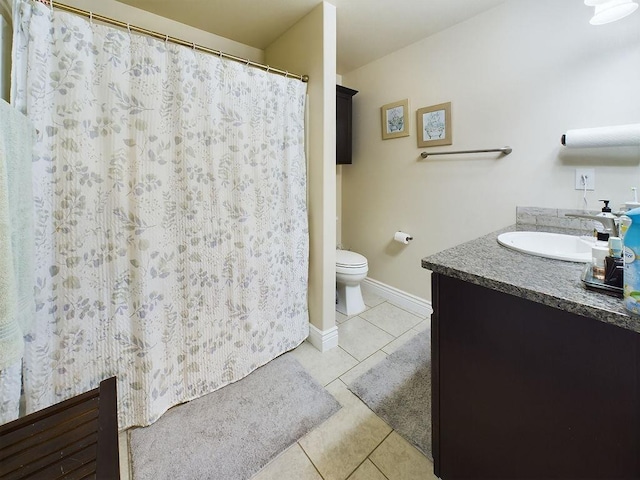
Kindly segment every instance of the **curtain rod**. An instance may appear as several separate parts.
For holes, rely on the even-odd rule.
[[[153,31],[111,18],[51,0],[36,0],[53,8],[83,16],[91,19],[139,33],[159,39],[188,47],[234,61],[238,62],[270,72],[301,80],[303,82],[308,82],[310,78],[306,75],[300,75],[266,65],[217,50],[212,49],[190,42]]]

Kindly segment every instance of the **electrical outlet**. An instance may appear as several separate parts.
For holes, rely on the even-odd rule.
[[[592,191],[595,190],[595,169],[582,168],[578,168],[575,172],[575,190],[584,190],[586,185],[586,190]]]

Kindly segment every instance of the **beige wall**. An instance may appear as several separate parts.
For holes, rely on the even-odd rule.
[[[265,50],[265,62],[309,76],[308,95],[309,121],[308,172],[310,239],[309,304],[311,324],[323,332],[335,327],[335,265],[336,209],[335,122],[336,40],[336,11],[333,5],[323,2]]]
[[[595,168],[596,191],[588,194],[589,208],[596,208],[599,198],[610,198],[615,206],[630,198],[630,186],[640,186],[640,148],[567,150],[559,145],[560,135],[568,129],[640,122],[640,13],[606,26],[594,27],[587,22],[594,11],[579,0],[511,0],[481,15],[342,76],[344,85],[360,91],[354,99],[354,164],[342,168],[342,243],[369,258],[369,277],[420,297],[430,298],[429,273],[420,267],[420,258],[514,223],[516,205],[573,208],[581,206],[582,194],[574,189],[575,167]],[[512,145],[514,153],[502,159],[495,155],[443,156],[421,161],[416,139],[415,112],[417,108],[452,101],[453,146],[433,147],[431,151],[492,148]],[[381,141],[380,105],[409,98],[411,127],[410,137]],[[399,229],[412,233],[416,239],[407,247],[390,241],[394,232]]]

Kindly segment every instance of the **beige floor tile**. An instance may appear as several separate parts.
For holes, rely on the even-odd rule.
[[[360,376],[368,371],[368,370],[388,356],[381,350],[376,352],[372,355],[351,369],[340,377],[343,382],[348,385],[358,378]]]
[[[334,348],[325,352],[321,352],[308,342],[305,341],[295,349],[291,353],[316,380],[323,385],[327,385],[358,364],[358,361],[341,348]]]
[[[348,480],[387,480],[386,478],[377,468],[370,460],[366,460],[349,478],[348,476]]]
[[[395,340],[389,344],[383,347],[382,351],[388,355],[394,352],[408,341],[420,333],[414,329],[410,329]]]
[[[359,313],[354,315],[346,315],[336,310],[336,325],[343,323],[349,319],[359,315]],[[370,307],[365,305],[365,310],[363,311],[366,311],[370,309]]]
[[[394,431],[385,440],[370,456],[369,458],[380,471],[390,480],[438,480],[433,471],[433,463],[419,451]]]
[[[126,431],[119,432],[118,437],[119,452],[120,470],[120,476],[121,480],[130,480],[132,477],[130,470],[129,446],[128,439],[128,431],[124,430]]]
[[[397,337],[419,324],[423,319],[413,314],[385,302],[360,314],[360,316],[374,325]]]
[[[342,323],[348,319],[349,317],[346,315],[340,312],[336,311],[335,313],[336,317],[336,324],[338,324]]]
[[[417,331],[422,331],[429,330],[431,327],[431,322],[430,318],[426,318],[428,319],[422,321],[412,328]]]
[[[302,449],[299,444],[296,443],[271,462],[253,477],[252,480],[322,480],[322,478]]]
[[[362,361],[395,339],[395,337],[358,316],[356,316],[339,325],[338,327],[339,339],[339,345],[347,352],[358,360]]]
[[[365,288],[361,288],[363,299],[366,306],[370,307],[374,307],[386,301],[385,299],[369,291]]]
[[[326,389],[342,404],[342,409],[300,440],[299,443],[325,480],[344,480],[353,472],[382,441],[390,433],[391,428],[371,411],[354,395],[348,390],[343,382],[337,380],[329,385]]]

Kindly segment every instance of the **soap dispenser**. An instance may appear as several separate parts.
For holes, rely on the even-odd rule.
[[[595,221],[595,229],[594,236],[598,236],[597,240],[607,242],[609,237],[614,233],[609,230],[610,229],[606,229],[604,225],[599,222]],[[609,206],[610,200],[599,200],[605,203],[601,211],[597,216],[602,217],[606,217],[614,219],[616,218]]]
[[[629,211],[622,217],[620,222],[621,226],[620,230],[624,248],[624,273],[623,280],[624,286],[623,291],[625,308],[632,313],[640,316],[640,207]]]

